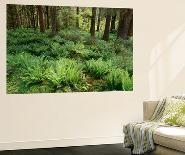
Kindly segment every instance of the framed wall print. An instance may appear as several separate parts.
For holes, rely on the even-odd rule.
[[[114,91],[133,91],[133,10],[128,8],[110,8],[62,6],[25,5],[7,4],[7,94],[49,93],[72,92],[91,92]]]

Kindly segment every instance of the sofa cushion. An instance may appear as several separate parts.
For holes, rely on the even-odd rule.
[[[157,144],[170,148],[185,152],[185,128],[183,127],[160,127],[154,131],[154,136],[153,134],[154,142]]]
[[[166,100],[165,109],[161,118],[161,122],[164,122],[169,124],[176,125],[185,126],[185,100],[179,99],[177,99],[169,97],[170,98],[166,98]]]

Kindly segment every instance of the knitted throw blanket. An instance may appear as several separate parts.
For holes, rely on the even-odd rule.
[[[123,127],[124,139],[124,147],[131,148],[132,148],[132,153],[135,154],[143,154],[146,152],[152,151],[156,148],[155,147],[153,139],[153,131],[160,126],[166,125],[165,124],[160,122],[160,118],[162,117],[165,107],[166,99],[161,99],[163,100],[160,100],[153,114],[152,118],[148,121],[141,122],[139,123],[130,123],[128,124]],[[185,95],[180,95],[176,96],[172,96],[173,98],[180,99],[185,99]]]

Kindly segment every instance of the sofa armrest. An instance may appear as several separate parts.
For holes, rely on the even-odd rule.
[[[143,104],[143,120],[149,120],[152,116],[158,103],[160,102],[158,101],[144,101]]]

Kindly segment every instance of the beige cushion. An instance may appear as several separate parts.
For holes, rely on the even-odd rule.
[[[183,127],[160,127],[154,131],[154,142],[157,144],[170,148],[185,152],[185,128]]]
[[[158,101],[144,101],[143,104],[143,113],[144,111],[143,116],[144,120],[149,120],[152,116],[154,112],[156,107],[158,106],[156,105],[160,102]]]

